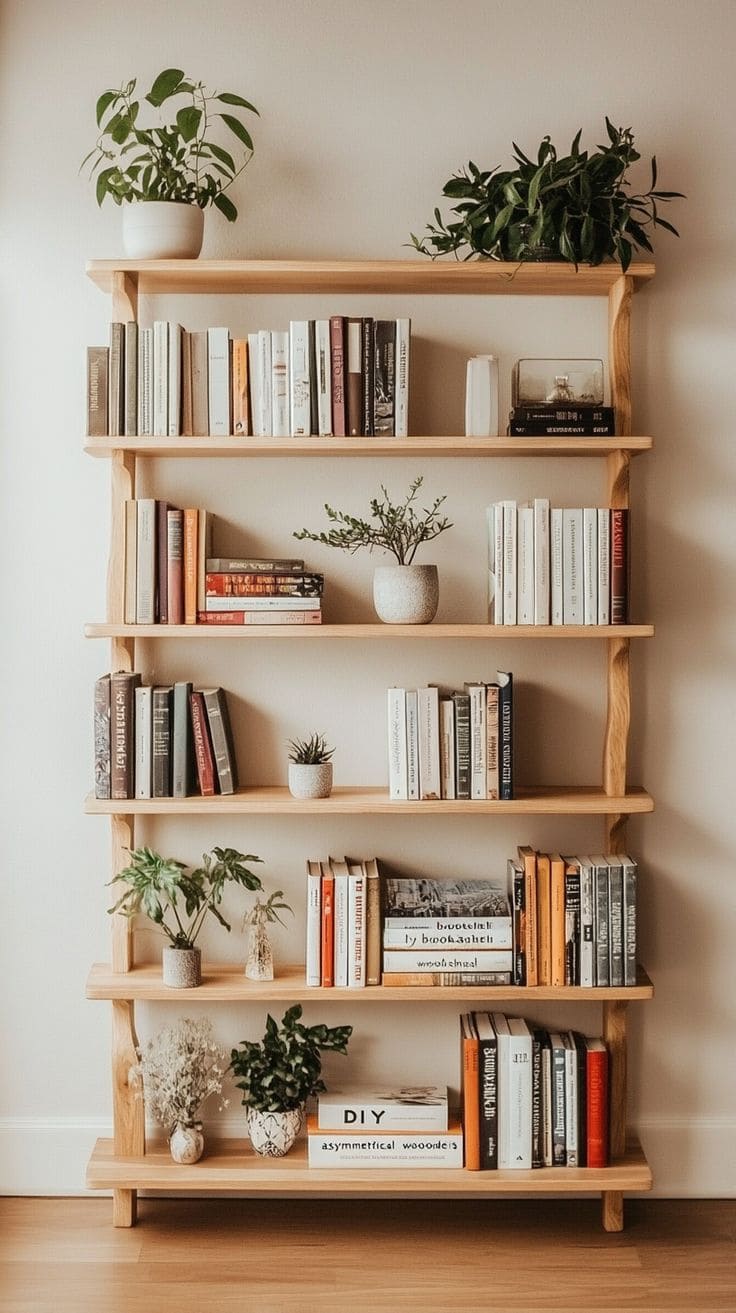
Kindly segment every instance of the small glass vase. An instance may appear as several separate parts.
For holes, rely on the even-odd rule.
[[[250,926],[248,940],[248,950],[245,971],[246,978],[258,981],[272,981],[274,977],[273,952],[265,924],[258,920]]]

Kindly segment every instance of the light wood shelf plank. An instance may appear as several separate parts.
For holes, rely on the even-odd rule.
[[[85,625],[85,637],[96,638],[225,639],[255,640],[272,639],[290,641],[303,639],[309,641],[346,640],[380,640],[409,639],[425,640],[570,639],[609,639],[649,638],[654,635],[654,625],[576,626],[544,626],[469,624],[392,625],[379,623],[357,624],[283,625],[127,625],[119,623],[95,622]]]
[[[312,436],[296,438],[256,437],[203,437],[166,438],[138,437],[86,438],[84,449],[87,454],[98,457],[109,457],[118,452],[129,453],[144,457],[228,458],[243,457],[400,457],[524,457],[537,456],[584,457],[607,456],[615,452],[628,452],[633,455],[653,449],[653,439],[648,436],[606,437],[582,436],[473,438],[460,436],[414,436],[406,438],[362,437],[341,438]]]

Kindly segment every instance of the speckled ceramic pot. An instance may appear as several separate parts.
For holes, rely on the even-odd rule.
[[[377,566],[374,575],[374,606],[379,619],[388,624],[428,624],[435,618],[439,601],[439,585],[437,565]]]
[[[204,1137],[201,1130],[197,1127],[178,1124],[170,1136],[169,1143],[172,1159],[178,1164],[193,1164],[201,1158],[204,1148]]]
[[[329,797],[332,789],[333,773],[333,765],[331,761],[317,764],[310,764],[289,762],[288,779],[289,789],[293,797],[301,799],[316,799]]]
[[[166,946],[163,950],[162,963],[162,974],[163,984],[168,987],[180,989],[196,987],[201,984],[201,950],[197,948],[183,949]]]
[[[288,1153],[300,1132],[304,1122],[304,1110],[303,1106],[296,1109],[278,1112],[264,1112],[250,1108],[246,1109],[248,1131],[254,1150],[260,1155],[270,1157],[281,1157]]]

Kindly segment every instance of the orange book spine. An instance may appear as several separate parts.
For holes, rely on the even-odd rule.
[[[462,1092],[465,1170],[480,1171],[480,1106],[479,1083],[479,1041],[475,1033],[471,1014],[466,1014],[461,1018],[462,1030]]]
[[[321,968],[321,987],[334,987],[334,875],[330,872],[323,870],[322,877],[322,905]]]
[[[551,978],[550,982],[552,986],[565,986],[565,862],[560,854],[553,854],[551,858],[551,925],[550,929],[551,945]]]
[[[250,431],[248,373],[248,339],[232,339],[231,344],[231,372],[232,388],[231,399],[232,403],[231,434],[235,436],[247,436]]]
[[[609,1118],[608,1097],[608,1051],[604,1047],[587,1051],[586,1070],[587,1124],[587,1167],[602,1168],[608,1166],[608,1122]]]
[[[199,514],[197,509],[188,508],[184,510],[183,540],[184,584],[184,624],[197,624],[197,577],[198,555],[198,524]]]
[[[538,983],[543,986],[552,984],[551,971],[551,864],[549,855],[540,852],[537,856],[537,937],[538,959]]]

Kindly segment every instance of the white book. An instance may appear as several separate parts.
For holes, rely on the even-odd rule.
[[[470,799],[482,800],[486,797],[487,783],[486,757],[487,749],[486,704],[486,685],[479,683],[466,683],[464,687],[470,699]]]
[[[329,320],[315,320],[315,367],[317,394],[318,420],[319,436],[332,436],[331,390],[331,361]]]
[[[440,698],[439,706],[440,722],[440,767],[441,797],[447,799],[455,799],[456,795],[455,744],[455,704],[453,698]]]
[[[394,432],[396,437],[408,437],[409,386],[410,368],[410,339],[411,319],[401,318],[396,320],[395,390],[395,425]]]
[[[392,919],[385,923],[383,934],[383,948],[408,949],[415,951],[428,951],[450,949],[512,949],[510,918],[486,918],[489,928],[481,929],[471,923],[467,929],[457,929],[453,927],[438,929],[428,925],[423,917],[416,917],[410,926],[400,929]]]
[[[582,625],[584,613],[583,608],[583,589],[584,585],[583,566],[583,517],[582,508],[565,508],[563,512],[563,624],[568,625]]]
[[[366,945],[365,888],[365,878],[362,872],[349,870],[348,882],[348,988],[364,988],[366,983]]]
[[[258,596],[206,596],[204,607],[199,605],[198,609],[210,612],[243,611],[316,611],[320,610],[320,598],[283,595],[260,595]]]
[[[562,1037],[565,1047],[565,1141],[566,1167],[579,1167],[578,1138],[578,1097],[577,1074],[577,1051],[572,1032],[564,1032]]]
[[[488,574],[488,624],[503,624],[503,513],[501,503],[490,504],[486,509],[487,532]]]
[[[290,433],[294,436],[308,436],[311,431],[311,402],[309,340],[309,326],[307,321],[291,321],[289,332],[289,371]]]
[[[135,797],[143,799],[152,797],[152,686],[140,686],[135,689]]]
[[[259,337],[257,331],[247,334],[248,348],[248,380],[250,403],[250,418],[251,432],[257,436],[262,436],[259,427],[259,417],[261,404],[260,395],[259,350]]]
[[[418,698],[417,689],[407,689],[406,694],[406,728],[407,750],[407,798],[418,800],[420,796],[419,747]]]
[[[370,1130],[393,1133],[398,1131],[443,1133],[448,1131],[448,1087],[434,1086],[411,1087],[398,1082],[394,1085],[332,1088],[319,1094],[317,1111],[318,1129],[323,1130],[364,1131]]]
[[[581,856],[577,860],[579,870],[580,892],[580,986],[591,987],[596,983],[596,969],[594,955],[594,908],[593,885],[593,867],[589,857]]]
[[[493,1012],[492,1019],[498,1038],[498,1111],[499,1115],[498,1168],[531,1169],[532,1149],[532,1035],[526,1023],[522,1018],[508,1018],[504,1014]]]
[[[515,501],[503,501],[503,621],[504,625],[515,625],[517,621],[517,505]]]
[[[427,934],[457,934],[465,936],[478,934],[489,935],[492,941],[488,946],[499,948],[512,948],[512,919],[509,910],[506,914],[482,915],[476,916],[472,914],[447,916],[395,916],[392,912],[384,918],[384,946],[389,947],[414,947],[411,943],[400,945],[396,942],[389,942],[388,935],[421,931]],[[499,895],[509,909],[509,901],[505,891],[499,886]]]
[[[256,393],[258,409],[256,416],[257,430],[257,436],[270,436],[272,429],[271,399],[272,395],[271,372],[271,334],[269,330],[259,330],[257,336],[256,371],[258,380]]]
[[[550,513],[550,609],[551,625],[558,626],[563,624],[563,550],[562,546],[563,530],[563,513],[561,508],[551,508]]]
[[[404,800],[408,798],[407,754],[406,709],[406,688],[393,687],[388,689],[388,754],[389,798],[396,800]]]
[[[182,325],[170,321],[168,339],[168,403],[167,408],[169,436],[180,436],[181,432],[182,369]]]
[[[348,987],[349,922],[349,891],[348,887],[349,877],[347,866],[344,860],[329,860],[334,877],[334,985],[338,987]]]
[[[534,625],[534,508],[530,504],[518,507],[517,516],[517,623],[521,625]]]
[[[596,625],[598,621],[598,513],[596,508],[585,507],[583,511],[583,624],[588,625]]]
[[[383,972],[462,972],[467,973],[512,972],[512,950],[491,948],[449,949],[402,950],[383,949]]]
[[[286,437],[290,435],[289,388],[289,334],[284,331],[271,331],[271,413],[272,417],[271,430],[273,437]]]
[[[417,713],[419,732],[419,795],[422,800],[441,799],[440,759],[439,761],[439,694],[436,685],[417,689]]]
[[[155,624],[156,549],[156,499],[143,498],[137,500],[136,569],[136,624]]]
[[[548,498],[536,498],[533,505],[534,519],[534,625],[550,625],[550,506]]]
[[[352,1134],[318,1130],[308,1121],[308,1164],[310,1168],[389,1169],[414,1169],[463,1168],[463,1134],[458,1124],[445,1133],[403,1131],[394,1133],[358,1132]]]
[[[153,399],[152,436],[168,436],[168,347],[169,325],[167,321],[154,321],[153,328]]]
[[[212,327],[207,329],[208,353],[208,387],[209,431],[211,436],[228,436],[230,431],[230,355],[229,332],[226,327]]]
[[[149,328],[144,328],[139,330],[138,349],[138,433],[142,436],[152,436],[152,385],[153,363],[153,330]]]
[[[306,931],[306,986],[311,987],[321,987],[321,872],[319,862],[308,861],[307,866],[307,908]]]
[[[610,625],[610,510],[606,508],[599,508],[597,514],[598,548],[598,625]]]
[[[125,566],[123,601],[123,619],[125,624],[135,624],[137,615],[137,499],[126,499],[125,506],[125,548],[124,552]]]

